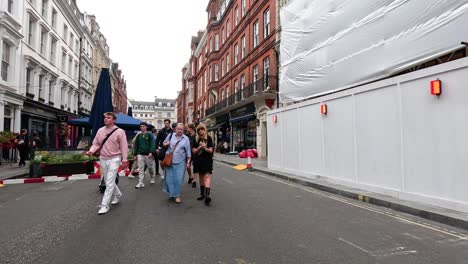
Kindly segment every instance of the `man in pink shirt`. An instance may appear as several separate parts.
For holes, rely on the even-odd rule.
[[[128,146],[124,130],[120,129],[115,125],[116,119],[115,113],[110,112],[104,113],[104,122],[105,126],[99,129],[90,149],[86,154],[88,155],[92,155],[98,151],[100,151],[100,159],[101,171],[106,185],[106,189],[98,213],[100,215],[108,212],[110,203],[113,205],[117,204],[122,194],[115,182],[118,169],[121,163],[124,170],[127,166]],[[112,202],[110,201],[113,196]]]

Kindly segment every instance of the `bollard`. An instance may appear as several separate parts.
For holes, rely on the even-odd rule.
[[[252,166],[251,159],[249,156],[247,159],[247,170],[252,170]]]

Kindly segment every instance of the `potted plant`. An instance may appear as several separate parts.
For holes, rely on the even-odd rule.
[[[94,162],[98,159],[94,157],[89,157],[83,154],[78,153],[76,154],[60,154],[52,152],[44,151],[40,151],[34,154],[34,158],[31,162],[30,171],[30,177],[55,176],[60,175],[83,174],[83,173],[90,174],[94,173]]]

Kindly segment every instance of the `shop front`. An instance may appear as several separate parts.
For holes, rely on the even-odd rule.
[[[213,138],[214,142],[213,142],[216,147],[216,151],[219,152],[225,152],[222,148],[223,143],[226,142],[229,144],[230,140],[231,142],[230,132],[229,113],[226,113],[226,114],[216,117],[216,120],[215,124],[207,128],[210,134],[210,136]]]
[[[257,123],[256,119],[255,106],[253,102],[242,107],[236,109],[230,112],[230,120],[232,135],[232,140],[230,145],[232,150],[239,152],[245,149],[256,149],[257,145]]]
[[[40,148],[45,149],[52,149],[70,146],[70,138],[72,138],[70,134],[73,129],[64,123],[67,121],[68,117],[66,113],[47,105],[46,105],[27,99],[24,104],[24,107],[21,113],[21,128],[27,128],[31,138],[36,132],[41,142]]]

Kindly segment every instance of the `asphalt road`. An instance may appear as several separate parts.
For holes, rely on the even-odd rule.
[[[67,263],[74,264],[97,263],[171,263],[259,264],[264,263],[348,263],[352,264],[375,263],[438,263],[468,263],[468,232],[393,211],[337,196],[256,173],[238,172],[224,164],[215,164],[212,194],[213,200],[210,208],[196,200],[199,191],[184,183],[182,204],[175,204],[169,201],[162,190],[160,181],[141,190],[134,189],[137,179],[122,179],[120,185],[124,193],[120,204],[113,206],[107,215],[97,216],[101,195],[98,191],[96,180],[73,181],[55,183],[10,185],[0,189],[0,263]]]

